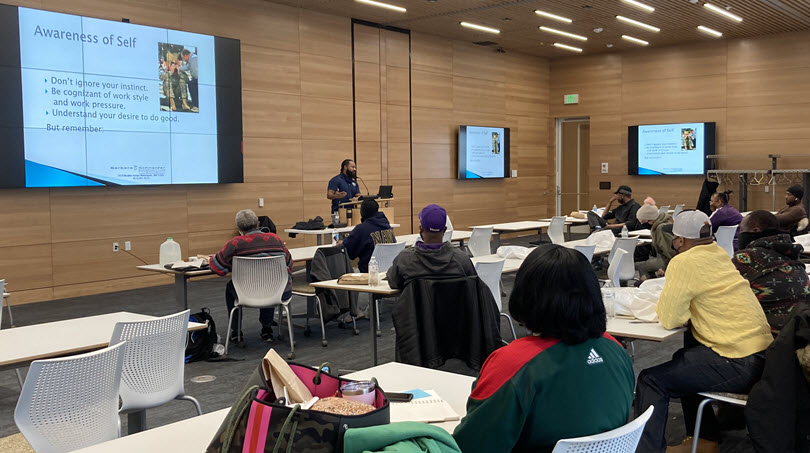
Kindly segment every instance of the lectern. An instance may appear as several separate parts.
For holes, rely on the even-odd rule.
[[[345,223],[349,226],[357,225],[361,223],[360,206],[363,201],[353,201],[339,204],[339,214],[341,223]],[[394,219],[394,208],[389,204],[394,198],[388,198],[384,199],[375,199],[379,206],[379,212],[383,212],[390,223],[392,224],[396,223]]]

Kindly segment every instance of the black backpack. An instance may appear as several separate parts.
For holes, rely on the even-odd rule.
[[[206,324],[208,328],[190,332],[188,334],[187,344],[185,352],[185,363],[188,363],[200,360],[207,360],[211,358],[215,358],[220,355],[213,351],[213,347],[217,342],[217,336],[215,323],[208,308],[202,308],[201,312],[190,315],[189,322],[194,322]]]

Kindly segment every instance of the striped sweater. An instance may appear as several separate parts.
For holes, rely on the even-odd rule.
[[[231,271],[234,256],[251,256],[255,257],[274,256],[285,256],[289,277],[282,299],[287,300],[291,297],[293,260],[282,240],[275,233],[264,233],[257,229],[249,232],[244,235],[235,237],[226,243],[220,251],[210,259],[210,269],[222,277]]]

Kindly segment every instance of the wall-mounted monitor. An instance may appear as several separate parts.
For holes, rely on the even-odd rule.
[[[499,127],[489,127],[463,125],[459,126],[458,179],[488,179],[509,177],[510,165],[509,161],[510,149],[510,141],[509,128]]]
[[[706,156],[715,154],[716,135],[715,137],[716,123],[712,122],[686,123],[628,126],[628,175],[703,175],[708,169],[708,160]]]
[[[240,44],[238,40],[12,6],[0,5],[0,126],[0,187],[41,187],[218,183],[243,182]]]

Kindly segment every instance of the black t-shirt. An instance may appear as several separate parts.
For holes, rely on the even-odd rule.
[[[605,220],[616,219],[617,223],[626,223],[628,230],[637,230],[641,228],[641,226],[637,220],[636,214],[641,205],[632,199],[622,204],[605,214],[604,217]]]

